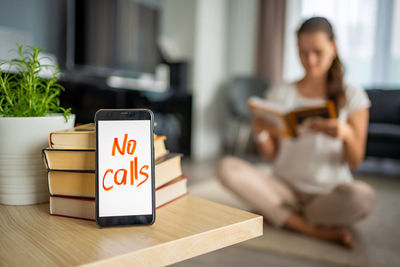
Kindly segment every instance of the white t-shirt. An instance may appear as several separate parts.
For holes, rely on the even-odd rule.
[[[338,184],[351,182],[353,178],[347,163],[343,162],[343,143],[342,141],[321,133],[307,131],[302,133],[296,138],[281,138],[279,151],[273,165],[274,174],[290,183],[295,189],[305,193],[318,194],[324,194],[328,193]],[[284,109],[292,109],[296,107],[314,106],[323,104],[326,99],[305,98],[299,94],[294,84],[288,84],[278,87],[268,90],[267,99],[283,106]],[[340,110],[338,120],[345,122],[350,114],[363,108],[370,107],[370,101],[365,92],[360,88],[349,86],[345,86],[346,105]]]

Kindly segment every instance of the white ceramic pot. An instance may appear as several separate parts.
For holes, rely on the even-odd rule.
[[[48,201],[49,197],[47,178],[47,173],[42,158],[42,149],[48,147],[48,141],[49,133],[53,131],[73,128],[75,121],[75,115],[70,115],[67,122],[61,114],[54,114],[44,117],[0,117],[0,203],[11,205],[23,205],[40,203]]]

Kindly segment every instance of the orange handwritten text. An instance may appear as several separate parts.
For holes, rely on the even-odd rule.
[[[135,151],[137,142],[136,140],[129,140],[127,143],[128,134],[126,134],[125,133],[124,138],[122,149],[121,148],[117,137],[114,138],[114,141],[112,149],[112,156],[115,156],[115,149],[119,150],[118,151],[121,155],[125,155],[125,150],[127,150],[127,153],[131,155],[133,155]],[[128,146],[126,146],[127,144],[128,142]]]
[[[113,170],[112,169],[108,169],[105,173],[103,177],[103,184],[102,182],[103,188],[106,192],[107,191],[111,190],[113,187],[114,186],[106,187],[104,181],[105,183],[105,178],[108,172],[114,173],[113,172]]]
[[[149,177],[148,171],[149,169],[149,165],[143,165],[140,169],[138,162],[138,157],[135,156],[132,160],[129,161],[129,167],[125,169],[125,168],[118,169],[115,173],[113,169],[108,169],[104,174],[102,182],[103,189],[106,191],[111,191],[114,187],[114,185],[121,186],[126,186],[127,182],[128,174],[130,179],[130,185],[134,187],[136,181],[139,183],[135,186],[138,187],[147,181]],[[133,155],[136,149],[137,141],[132,139],[128,140],[128,134],[124,134],[124,137],[121,148],[120,143],[117,137],[115,137],[113,142],[112,149],[112,156],[115,156],[117,150],[121,156],[124,156],[126,152],[129,155]]]

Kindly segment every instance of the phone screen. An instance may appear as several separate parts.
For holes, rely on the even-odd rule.
[[[133,119],[115,120],[105,120],[97,119],[97,193],[98,217],[118,217],[122,218],[129,216],[152,215],[154,210],[153,195],[153,155],[152,151],[153,145],[152,121],[141,119],[137,120]],[[125,223],[123,219],[121,223],[115,224],[137,224],[135,223]],[[135,220],[140,224],[141,220]]]

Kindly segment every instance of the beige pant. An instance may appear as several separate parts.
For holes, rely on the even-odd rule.
[[[272,176],[268,176],[259,172],[255,167],[247,162],[237,158],[231,157],[226,157],[219,162],[218,172],[218,176],[223,184],[250,204],[268,220],[272,224],[276,226],[282,226],[285,222],[290,214],[295,210],[300,211],[309,222],[320,225],[327,226],[348,226],[366,217],[371,211],[375,201],[375,193],[371,186],[361,181],[354,181],[351,183],[341,184],[335,187],[331,193],[324,195],[313,195],[297,192],[282,180]]]

